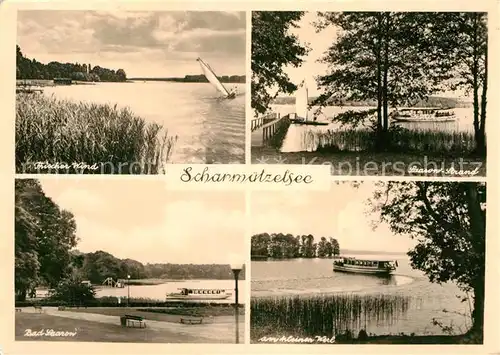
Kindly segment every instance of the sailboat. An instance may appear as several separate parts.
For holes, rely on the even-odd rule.
[[[308,104],[308,89],[304,79],[302,80],[296,92],[296,96],[295,119],[290,120],[294,123],[310,125],[328,125],[328,122],[319,122],[314,118],[310,117]]]
[[[236,93],[232,91],[228,91],[220,81],[210,66],[206,63],[200,58],[197,58],[197,60],[200,64],[202,70],[208,81],[222,94],[223,94],[226,99],[234,99],[236,95]]]

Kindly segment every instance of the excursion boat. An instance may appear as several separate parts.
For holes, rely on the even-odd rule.
[[[233,90],[228,91],[225,86],[221,83],[217,76],[211,67],[200,58],[197,58],[197,60],[200,64],[203,73],[209,82],[227,99],[234,99],[236,96],[236,92]]]
[[[290,121],[292,123],[303,125],[328,125],[329,122],[316,121],[316,118],[309,117],[308,96],[308,89],[304,79],[299,86],[296,93],[296,112],[289,115]]]
[[[333,263],[333,271],[367,274],[380,275],[388,275],[395,271],[398,266],[398,261],[386,260],[364,259],[358,259],[351,257],[341,257],[335,259]]]
[[[392,118],[396,121],[403,122],[447,122],[456,120],[456,116],[454,111],[450,108],[405,108],[403,109],[397,109],[391,114]]]
[[[223,289],[201,289],[179,288],[180,292],[174,293],[170,293],[166,295],[166,299],[183,300],[220,300],[229,298],[232,294]]]

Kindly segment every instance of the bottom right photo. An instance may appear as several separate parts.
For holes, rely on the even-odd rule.
[[[330,191],[254,192],[251,198],[252,237],[251,242],[251,291],[250,336],[252,343],[357,344],[482,344],[484,318],[486,204],[486,182],[403,181],[333,182]]]

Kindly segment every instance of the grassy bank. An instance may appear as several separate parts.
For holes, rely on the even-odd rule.
[[[116,106],[87,103],[76,103],[42,95],[18,94],[16,98],[16,173],[51,173],[124,174],[155,174],[164,172],[164,165],[170,158],[177,137],[171,137],[161,125],[150,123],[132,113],[129,109],[120,109]],[[53,164],[66,164],[61,166],[41,166],[34,164],[39,162]],[[82,163],[86,166],[75,165]]]
[[[234,307],[212,307],[207,307],[186,308],[182,307],[154,308],[122,307],[105,307],[89,308],[67,309],[69,311],[74,312],[98,314],[113,316],[120,316],[126,313],[142,316],[146,319],[160,321],[179,323],[182,316],[215,317],[231,317],[235,315]],[[244,315],[245,311],[243,307],[239,307],[239,315]]]
[[[392,324],[406,314],[410,307],[410,297],[401,295],[369,294],[365,295],[349,294],[339,294],[305,297],[255,298],[251,300],[250,327],[251,343],[300,343],[373,344],[481,344],[483,340],[482,334],[442,335],[388,334],[368,334],[369,323]],[[324,342],[325,338],[331,342]]]
[[[475,148],[475,142],[473,133],[467,132],[449,132],[430,130],[412,130],[400,128],[388,132],[386,147],[387,152],[394,152],[414,154],[466,155],[472,154]],[[376,137],[374,131],[370,130],[330,130],[322,132],[307,131],[302,137],[306,146],[311,142],[316,143],[318,151],[333,152],[375,152],[375,147]]]
[[[331,344],[399,344],[401,345],[408,344],[483,344],[483,338],[481,334],[442,335],[416,335],[412,334],[386,335],[367,335],[361,332],[362,336],[351,336],[351,334],[343,334],[335,338]],[[308,338],[308,336],[303,334],[298,333],[294,334],[277,332],[271,328],[259,328],[255,329],[251,327],[251,343],[261,344],[268,343],[279,343],[288,344],[293,343],[298,344],[298,341],[294,342],[286,341],[280,339],[291,337],[296,338]],[[323,343],[314,337],[312,343]],[[332,337],[326,337],[328,340]]]
[[[206,338],[192,336],[178,332],[172,332],[167,330],[149,329],[125,328],[120,325],[118,320],[116,324],[110,324],[84,320],[59,317],[43,314],[29,313],[17,313],[15,317],[15,339],[19,341],[60,341],[113,342],[148,343],[207,343]],[[38,336],[25,336],[28,329],[35,331],[39,331],[43,329],[66,332],[76,332],[75,336],[68,337]]]
[[[48,307],[56,307],[60,306],[93,308],[98,307],[126,307],[127,303],[127,297],[121,297],[119,302],[117,297],[111,296],[105,296],[83,302],[61,301],[48,298],[33,299],[24,301],[15,301],[15,307],[33,307],[34,305],[38,305]],[[204,302],[187,302],[172,300],[167,301],[158,299],[135,297],[130,297],[128,300],[129,307],[164,307],[197,308],[230,308],[234,306],[230,303]],[[244,307],[244,305],[240,303],[239,307]]]
[[[274,329],[273,333],[281,333],[304,334],[310,336],[329,336],[342,334],[348,331],[353,332],[362,329],[366,329],[367,322],[374,320],[386,322],[391,322],[407,312],[410,298],[398,295],[368,295],[340,294],[338,295],[331,295],[304,297],[256,298],[251,300],[251,321],[252,329]]]
[[[477,176],[486,176],[486,159],[482,157],[466,156],[447,157],[439,154],[427,155],[423,152],[419,154],[409,154],[401,152],[391,153],[357,152],[331,152],[323,150],[315,152],[302,152],[282,153],[277,149],[266,147],[252,147],[252,164],[271,164],[326,165],[330,166],[332,175],[380,176],[429,176],[452,177],[460,177],[464,175],[457,172],[449,171],[450,167],[459,172],[460,168],[471,171],[478,168]],[[419,171],[411,172],[410,167],[433,169],[438,167],[438,171],[419,172]]]

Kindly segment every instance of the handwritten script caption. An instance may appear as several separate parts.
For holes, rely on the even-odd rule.
[[[166,175],[167,179],[172,185],[183,186],[206,188],[211,189],[221,187],[225,188],[248,189],[265,190],[294,189],[328,190],[331,178],[328,167],[322,166],[317,166],[289,165],[285,167],[264,165],[213,165],[181,166],[175,165],[170,167]]]

